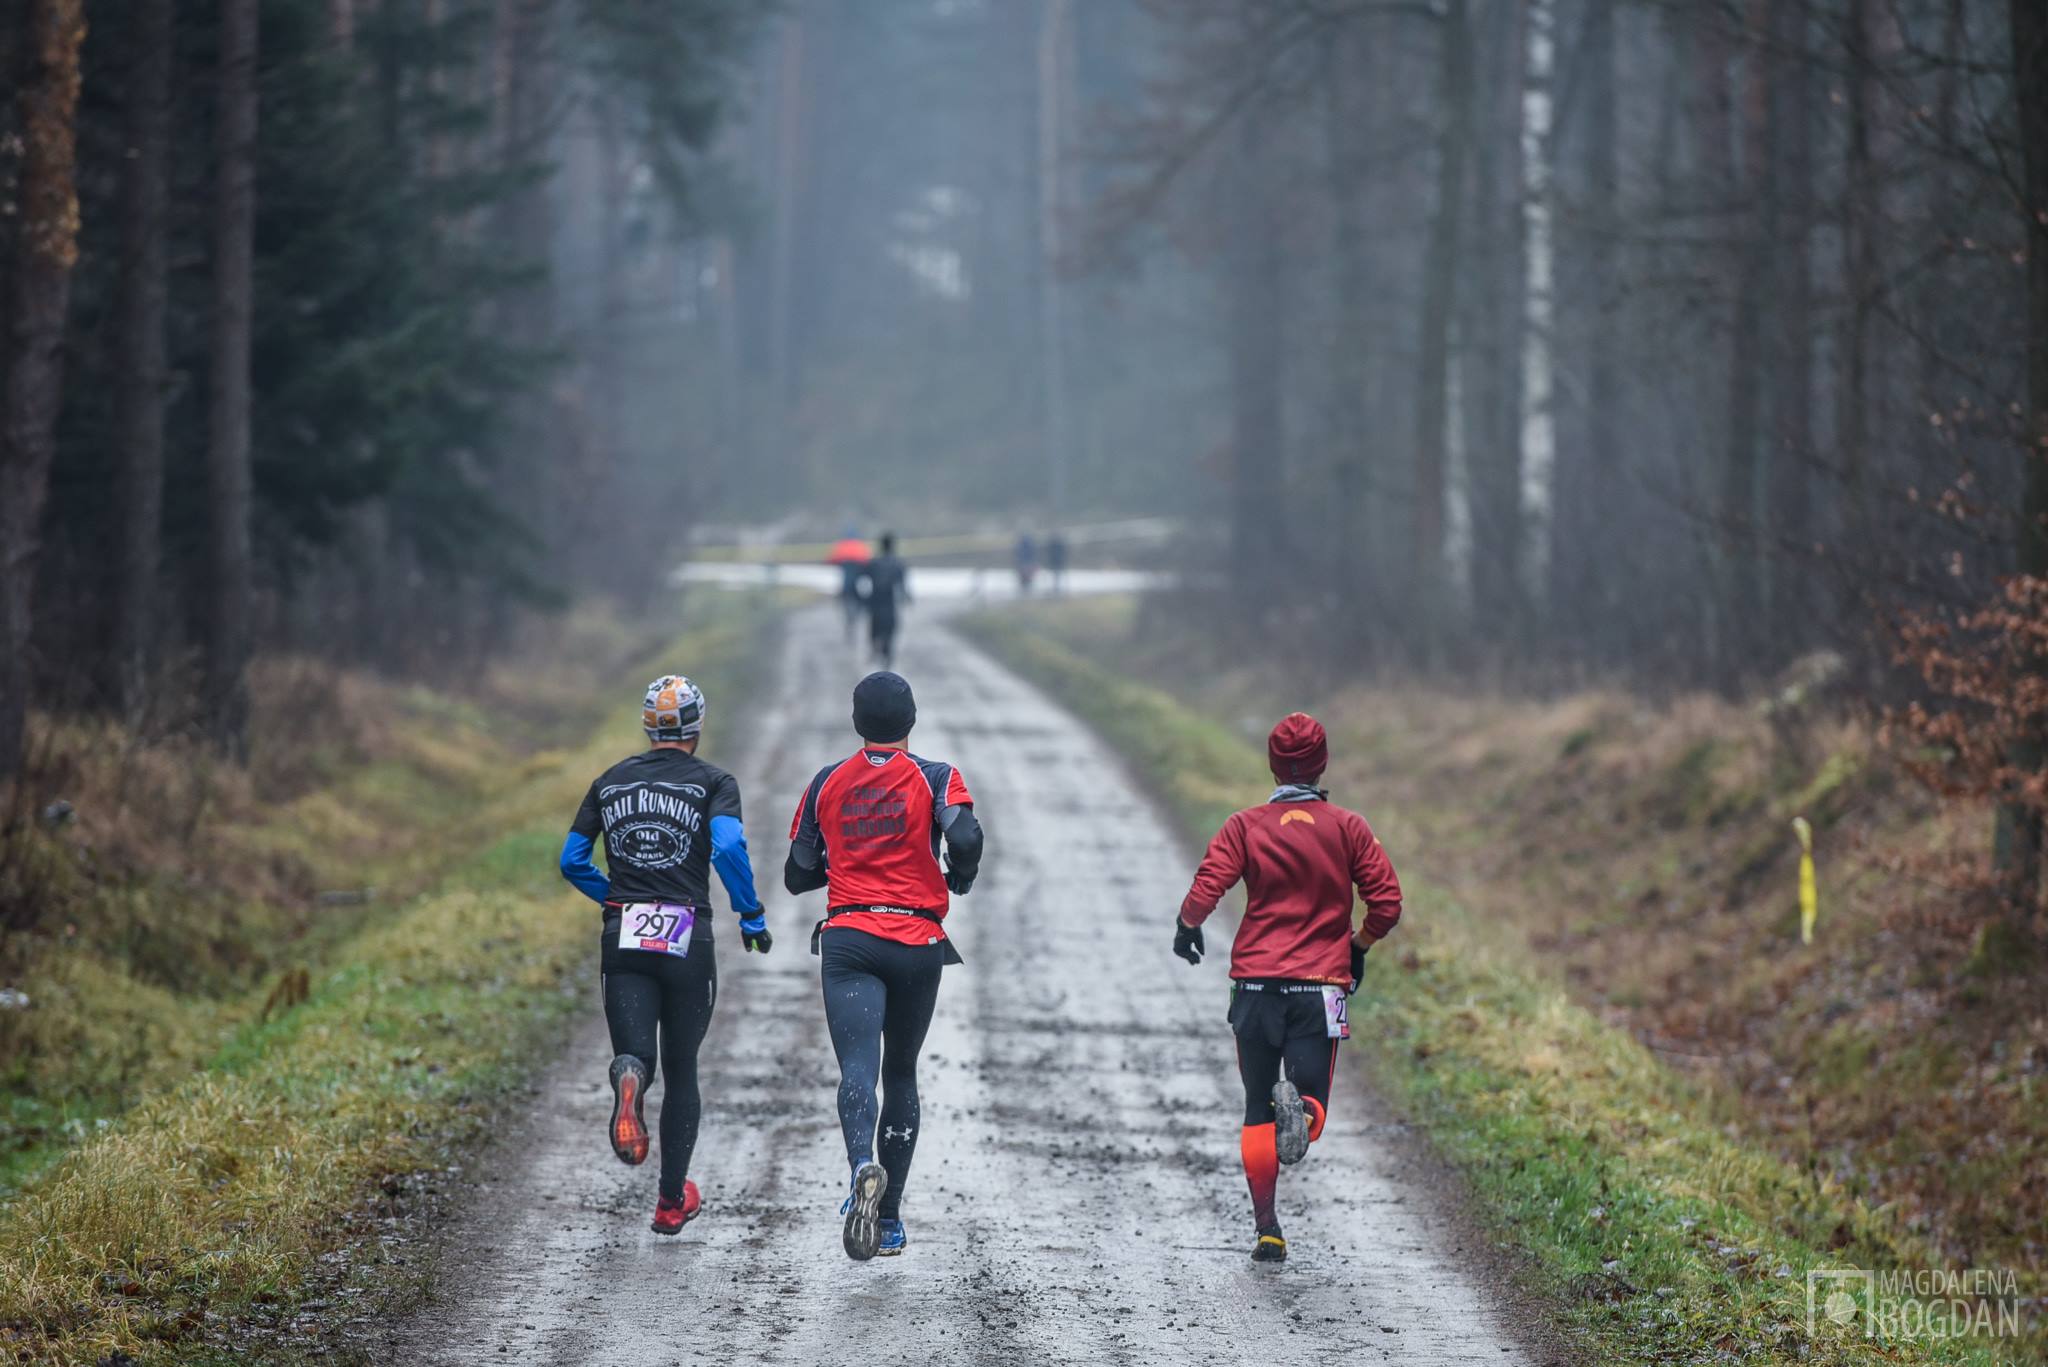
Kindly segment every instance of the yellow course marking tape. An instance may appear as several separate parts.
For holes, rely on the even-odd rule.
[[[1796,817],[1791,824],[1799,840],[1801,849],[1798,877],[1798,892],[1801,938],[1803,944],[1810,945],[1813,941],[1818,909],[1816,873],[1812,850],[1812,829],[1806,817]]]

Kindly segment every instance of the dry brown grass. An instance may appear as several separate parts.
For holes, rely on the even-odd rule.
[[[264,658],[252,670],[251,764],[239,768],[190,735],[137,737],[101,719],[39,714],[32,718],[30,766],[22,782],[0,800],[0,985],[28,993],[28,1008],[0,1010],[0,1100],[15,1097],[106,1114],[191,1069],[277,972],[312,961],[440,876],[446,852],[487,838],[484,801],[566,735],[588,730],[595,694],[659,639],[592,612],[566,622],[541,653],[496,663],[450,694],[298,657]],[[38,1111],[18,1130],[0,1113],[0,1171],[10,1149],[47,1140],[48,1121]],[[61,799],[71,815],[56,825],[38,815]]]

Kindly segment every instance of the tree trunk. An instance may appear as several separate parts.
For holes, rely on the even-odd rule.
[[[1325,513],[1322,552],[1328,584],[1343,586],[1345,644],[1364,642],[1389,595],[1384,573],[1387,548],[1373,534],[1376,499],[1385,498],[1385,473],[1373,471],[1373,411],[1368,387],[1382,352],[1374,336],[1375,302],[1380,296],[1373,251],[1365,224],[1365,197],[1373,181],[1365,155],[1365,131],[1376,125],[1362,108],[1362,95],[1374,86],[1375,33],[1338,33],[1323,55],[1322,90],[1331,163],[1332,231],[1331,251],[1337,279],[1336,362],[1332,400],[1336,449],[1331,465],[1335,484]]]
[[[2016,532],[2016,571],[2022,576],[2048,576],[2048,9],[2038,0],[2011,0],[2010,10],[2022,162],[2023,216],[2026,246],[2025,439],[2021,452],[2024,484]],[[2023,913],[2032,911],[2038,898],[2042,868],[2043,832],[2041,812],[2017,798],[2000,806],[1997,853],[2008,891]],[[2028,776],[2040,771],[2048,750],[2037,729],[2028,729],[2008,756],[2012,767]],[[2048,674],[2048,661],[2035,661],[2037,673]]]
[[[1228,356],[1232,415],[1231,561],[1240,617],[1255,623],[1272,604],[1267,593],[1283,550],[1274,512],[1285,465],[1282,387],[1283,341],[1281,323],[1282,259],[1275,218],[1271,144],[1265,111],[1253,109],[1240,120],[1235,171],[1221,188],[1229,197],[1229,239],[1226,276]]]
[[[253,245],[257,120],[258,0],[221,0],[217,114],[208,459],[209,555],[209,601],[205,682],[207,724],[215,741],[233,757],[246,757],[248,706],[247,669],[252,647],[251,517],[252,513],[250,353],[253,306]]]
[[[1569,343],[1584,377],[1577,433],[1558,445],[1554,475],[1548,575],[1551,610],[1579,658],[1621,658],[1628,650],[1615,565],[1631,563],[1639,515],[1622,478],[1616,435],[1620,385],[1614,336],[1619,323],[1617,304],[1619,190],[1615,0],[1586,0],[1576,58],[1583,124],[1583,167],[1578,210],[1558,234],[1559,263],[1568,273],[1569,302],[1552,316],[1577,315]]]
[[[1807,41],[1808,0],[1772,0],[1769,69],[1771,88],[1769,214],[1776,227],[1770,238],[1773,259],[1771,297],[1773,335],[1770,366],[1774,438],[1770,450],[1770,516],[1772,568],[1772,618],[1778,642],[1815,643],[1815,532],[1813,524],[1813,392],[1812,275],[1809,254],[1813,173],[1811,80],[1803,54]]]
[[[1417,438],[1410,566],[1412,592],[1407,595],[1410,611],[1417,613],[1426,655],[1434,655],[1436,625],[1445,601],[1444,512],[1449,434],[1449,383],[1450,337],[1472,104],[1472,54],[1466,0],[1448,0],[1441,26],[1439,73],[1440,124],[1437,158],[1437,200],[1425,254],[1420,317]]]
[[[811,102],[808,84],[808,27],[801,15],[791,14],[778,27],[775,94],[776,99],[769,297],[769,381],[771,414],[778,428],[774,445],[781,447],[780,433],[799,396],[798,276],[802,222],[812,207],[805,192],[812,183],[809,130]]]
[[[1738,247],[1727,398],[1728,419],[1717,507],[1723,559],[1719,672],[1724,687],[1734,688],[1753,671],[1761,616],[1759,546],[1755,528],[1760,479],[1763,408],[1763,322],[1771,265],[1769,197],[1762,170],[1769,156],[1769,85],[1761,70],[1768,57],[1762,10],[1771,0],[1752,0],[1752,32],[1741,113],[1744,155],[1740,182],[1727,182],[1737,196]],[[1709,43],[1706,51],[1717,53],[1720,45]]]
[[[75,182],[76,114],[80,83],[79,55],[85,31],[82,0],[35,0],[26,19],[26,74],[17,93],[20,171],[10,317],[6,331],[4,391],[0,391],[0,778],[17,773],[22,756],[31,672],[29,663],[34,577],[40,544],[40,526],[55,449],[55,428],[62,394],[63,340],[72,271],[76,261],[79,211]]]
[[[1556,280],[1554,131],[1555,7],[1550,0],[1527,0],[1520,65],[1523,71],[1517,125],[1521,148],[1521,194],[1522,258],[1519,327],[1518,445],[1516,504],[1517,549],[1525,562],[1516,564],[1518,602],[1541,601],[1551,547],[1549,534],[1555,488],[1556,438],[1554,341]],[[1521,486],[1526,479],[1542,489],[1540,524],[1524,525]]]
[[[1498,652],[1525,620],[1521,582],[1525,524],[1522,515],[1523,339],[1525,294],[1522,140],[1527,0],[1497,0],[1478,12],[1474,46],[1484,63],[1473,96],[1482,124],[1473,145],[1471,227],[1461,259],[1461,328],[1456,349],[1464,423],[1464,487],[1470,515],[1470,578],[1473,618],[1485,640]]]
[[[1840,234],[1844,303],[1836,419],[1838,459],[1845,479],[1846,506],[1843,512],[1845,542],[1852,545],[1873,532],[1870,503],[1869,357],[1871,321],[1882,284],[1879,276],[1877,191],[1880,173],[1872,156],[1873,82],[1869,67],[1872,54],[1870,0],[1850,0],[1845,21],[1848,43],[1846,158]]]
[[[124,716],[133,721],[147,701],[147,677],[155,656],[161,546],[165,392],[168,381],[165,354],[167,165],[169,155],[174,0],[134,0],[130,11],[132,55],[125,98],[127,158],[123,169],[121,247],[117,293],[116,498],[118,509],[117,573],[111,651],[111,692]]]
[[[1040,238],[1038,281],[1042,391],[1041,430],[1051,514],[1056,523],[1064,517],[1068,498],[1069,428],[1066,340],[1060,267],[1063,211],[1062,162],[1066,109],[1065,89],[1073,39],[1069,0],[1041,0],[1037,76],[1037,173]]]

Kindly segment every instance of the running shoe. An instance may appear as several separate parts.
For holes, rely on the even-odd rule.
[[[869,1161],[861,1164],[854,1173],[848,1198],[841,1209],[844,1216],[843,1245],[848,1256],[857,1261],[867,1261],[876,1255],[880,1242],[878,1207],[888,1183],[887,1173],[879,1163]]]
[[[1275,1139],[1278,1159],[1282,1165],[1296,1164],[1306,1155],[1309,1144],[1309,1128],[1303,1099],[1294,1084],[1283,1078],[1272,1089],[1276,1128]]]
[[[879,1242],[876,1256],[896,1256],[903,1252],[907,1243],[907,1236],[903,1222],[899,1219],[884,1219],[879,1220]]]
[[[667,1236],[679,1235],[684,1225],[699,1214],[702,1205],[699,1191],[694,1182],[685,1179],[682,1200],[672,1201],[664,1196],[658,1199],[651,1226],[654,1233]]]
[[[633,1167],[643,1163],[649,1155],[650,1139],[644,1120],[644,1096],[648,1080],[646,1069],[639,1059],[631,1055],[619,1055],[613,1060],[610,1069],[610,1083],[616,1097],[609,1127],[610,1144],[621,1162]]]
[[[1276,1225],[1259,1231],[1251,1259],[1256,1262],[1282,1262],[1287,1258],[1287,1244],[1281,1229]]]

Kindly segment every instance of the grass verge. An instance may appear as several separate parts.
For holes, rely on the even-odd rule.
[[[510,776],[542,772],[620,702],[609,686],[676,628],[629,624],[594,610],[556,623],[554,632],[521,631],[496,662],[457,675],[446,693],[308,659],[267,657],[252,668],[252,762],[234,765],[197,737],[159,720],[145,734],[102,717],[37,713],[31,720],[31,761],[16,784],[0,786],[0,1198],[133,1104],[185,1080],[278,991],[326,965],[338,947],[389,918],[442,876],[450,857],[496,839],[489,811]]]
[[[1373,956],[1353,1021],[1383,1087],[1466,1174],[1481,1210],[1503,1237],[1527,1253],[1536,1285],[1597,1362],[1983,1363],[2037,1361],[2044,1345],[2031,1307],[2013,1307],[2021,1332],[2007,1337],[1927,1338],[1903,1322],[1867,1336],[1860,1288],[1847,1326],[1825,1317],[1808,1333],[1807,1273],[1841,1268],[1890,1273],[1938,1266],[1928,1247],[1823,1174],[1803,1172],[1716,1124],[1712,1100],[1621,1031],[1604,1024],[1426,877],[1426,856],[1411,855],[1402,868],[1411,913],[1395,939]],[[1062,699],[1124,755],[1190,838],[1204,838],[1228,813],[1271,786],[1259,750],[1170,695],[1117,673],[1034,629],[1031,618],[998,612],[964,622],[968,635]]]
[[[139,1105],[33,1182],[0,1213],[0,1354],[53,1363],[148,1362],[231,1358],[234,1325],[255,1307],[290,1302],[314,1261],[338,1241],[341,1218],[364,1199],[444,1162],[448,1150],[486,1125],[500,1091],[528,1076],[582,993],[565,984],[588,965],[594,920],[553,871],[561,834],[592,774],[641,743],[635,714],[622,710],[586,743],[509,777],[474,816],[495,838],[447,871],[436,888],[338,949],[301,1005],[238,1029],[198,1076]],[[767,613],[758,601],[706,595],[692,600],[692,625],[621,685],[663,668],[687,668],[715,699],[749,692]]]

